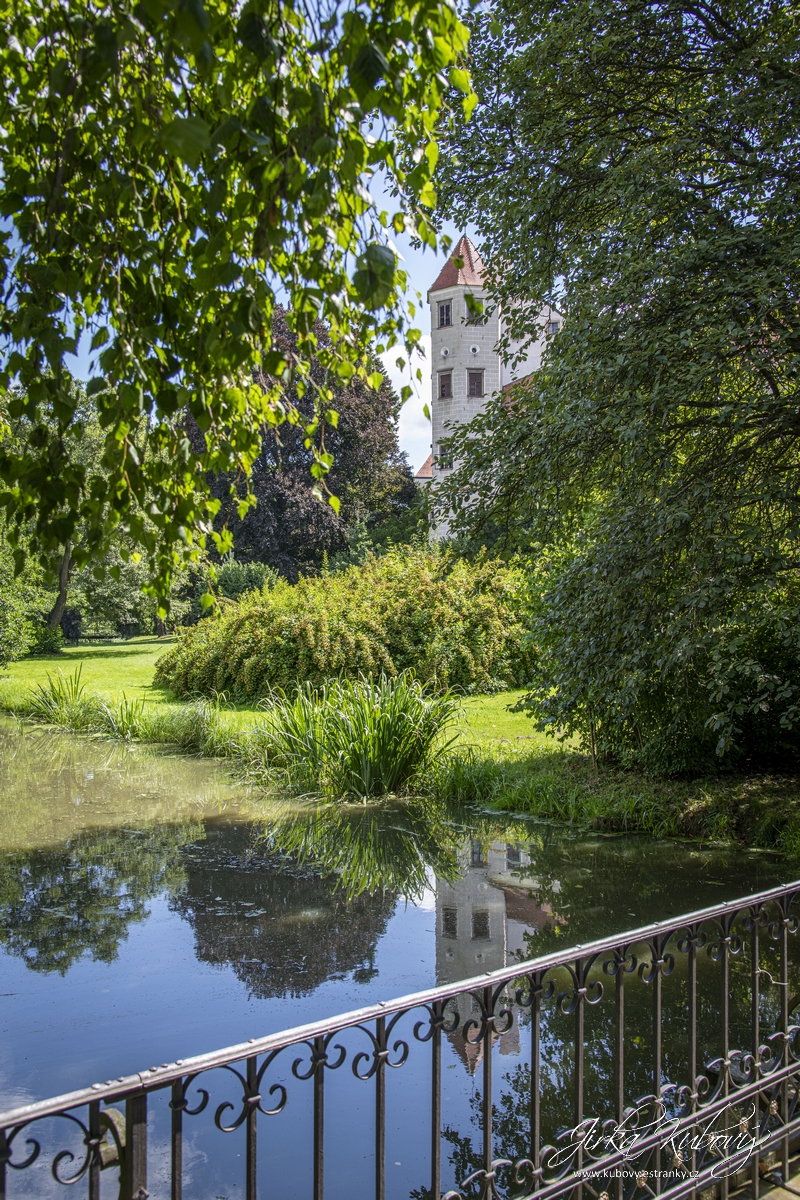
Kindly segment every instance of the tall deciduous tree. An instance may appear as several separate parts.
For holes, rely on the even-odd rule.
[[[186,5],[164,0],[0,0],[1,70],[0,233],[0,390],[20,384],[8,401],[9,419],[26,414],[37,432],[24,451],[0,444],[0,498],[13,528],[26,528],[33,551],[51,554],[72,540],[75,565],[101,554],[118,525],[146,546],[163,595],[175,563],[201,549],[217,506],[204,487],[208,472],[248,472],[260,449],[262,424],[291,418],[279,396],[286,381],[302,381],[317,318],[326,319],[332,335],[323,352],[332,379],[367,378],[364,351],[370,340],[415,342],[400,301],[405,282],[389,234],[408,228],[433,245],[428,215],[435,198],[430,176],[437,154],[433,132],[448,81],[469,94],[469,80],[460,63],[467,36],[452,4],[439,0],[335,0],[308,6],[301,0],[200,0]],[[96,398],[106,438],[101,481],[90,487],[64,436],[76,415],[64,368],[82,338],[96,357],[88,394]],[[276,289],[290,296],[298,353],[290,359],[271,342]],[[378,168],[412,200],[393,214],[379,212],[365,186]],[[184,435],[180,414],[189,407],[206,441],[197,453]],[[315,394],[320,420],[331,406],[327,385]],[[271,380],[266,391],[251,382],[255,365]],[[56,430],[39,418],[44,408],[56,415]],[[79,520],[86,532],[80,548],[72,535]],[[329,464],[321,455],[314,465],[321,481]]]
[[[541,371],[466,432],[449,498],[462,533],[522,544],[538,553],[540,684],[530,700],[540,720],[551,728],[584,730],[601,747],[661,770],[701,766],[716,751],[796,753],[800,695],[799,491],[800,235],[800,34],[792,5],[634,0],[609,6],[586,0],[558,0],[544,7],[502,0],[476,19],[472,44],[479,103],[474,121],[460,130],[445,160],[444,190],[450,214],[477,223],[497,294],[505,301],[511,335],[530,335],[543,302],[553,302],[566,316]]]
[[[411,471],[398,446],[396,421],[400,402],[380,369],[376,367],[370,384],[354,375],[348,382],[333,384],[332,406],[337,415],[336,426],[325,429],[324,452],[332,457],[328,484],[340,500],[340,511],[319,504],[314,495],[311,473],[316,447],[307,430],[314,417],[313,397],[291,389],[284,393],[284,402],[302,416],[299,425],[263,426],[261,452],[254,463],[250,483],[257,504],[239,520],[235,499],[230,498],[230,479],[223,477],[211,485],[223,505],[217,525],[225,521],[233,535],[236,556],[247,560],[265,562],[290,579],[321,565],[325,554],[332,555],[347,548],[347,530],[358,523],[373,525],[406,509],[417,495]],[[279,308],[273,323],[273,343],[289,356],[297,352],[297,339],[291,328],[288,314]],[[323,386],[327,372],[323,359],[331,334],[321,323],[314,328],[319,351],[309,364],[310,379],[319,387]]]

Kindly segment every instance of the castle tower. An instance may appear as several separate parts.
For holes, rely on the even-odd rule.
[[[491,398],[539,369],[547,340],[558,333],[564,323],[561,314],[547,306],[540,311],[535,335],[521,340],[511,337],[507,349],[507,362],[501,358],[498,345],[503,329],[503,317],[496,305],[490,302],[486,292],[485,267],[476,248],[466,235],[462,235],[447,262],[427,293],[431,311],[431,387],[432,453],[414,477],[423,486],[440,483],[454,467],[442,444],[457,428],[482,412]],[[431,536],[438,538],[448,536],[448,520],[440,520],[432,525]],[[479,306],[479,311],[469,308],[468,297]]]
[[[440,446],[457,426],[469,421],[483,410],[488,399],[499,391],[503,383],[501,361],[497,351],[500,329],[500,312],[488,305],[483,284],[485,269],[479,254],[468,237],[462,236],[427,295],[431,307],[432,435],[431,479],[434,483],[447,475],[452,465]],[[483,306],[483,312],[478,316],[468,307],[467,296]]]

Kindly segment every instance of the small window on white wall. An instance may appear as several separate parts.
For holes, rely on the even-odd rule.
[[[481,370],[470,370],[468,373],[468,395],[471,397],[482,397],[484,394],[484,372]]]
[[[547,334],[552,336],[558,333],[560,329],[560,321],[556,320],[551,320],[547,325]]]

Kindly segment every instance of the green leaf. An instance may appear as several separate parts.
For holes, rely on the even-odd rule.
[[[268,26],[264,18],[259,14],[251,10],[244,12],[239,21],[237,29],[237,34],[241,43],[262,61],[268,57],[273,45]]]
[[[450,81],[453,86],[466,95],[470,94],[472,90],[471,78],[468,71],[462,68],[453,68],[450,72]]]
[[[350,79],[358,95],[363,95],[375,88],[378,83],[389,71],[389,64],[383,52],[374,43],[368,42],[360,48],[350,68]]]
[[[195,116],[184,118],[177,118],[164,127],[161,134],[161,141],[168,153],[183,160],[194,169],[198,167],[204,151],[208,148],[210,140],[210,129],[202,118]]]
[[[357,269],[354,274],[353,281],[360,300],[367,308],[375,310],[385,304],[391,294],[394,283],[396,264],[396,256],[390,248],[373,242],[357,260]]]

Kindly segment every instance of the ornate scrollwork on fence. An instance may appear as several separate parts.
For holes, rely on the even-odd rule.
[[[355,1026],[358,1030],[366,1034],[372,1044],[372,1050],[360,1052],[353,1057],[352,1068],[353,1075],[364,1081],[372,1078],[381,1066],[387,1066],[394,1069],[402,1067],[408,1059],[409,1049],[408,1043],[398,1038],[390,1048],[389,1044],[392,1031],[399,1020],[405,1013],[401,1011],[395,1015],[389,1023],[378,1022],[375,1034],[365,1025]],[[369,1067],[364,1071],[360,1070],[362,1062],[369,1062]],[[390,1057],[391,1052],[399,1054],[398,1060],[392,1061]]]
[[[789,1136],[800,1136],[800,1026],[788,1018],[800,1004],[800,971],[790,966],[789,949],[800,928],[800,887],[796,884],[728,905],[510,966],[458,985],[451,984],[184,1063],[168,1064],[58,1100],[13,1111],[0,1119],[0,1196],[11,1173],[48,1167],[55,1181],[70,1186],[89,1176],[90,1196],[98,1197],[100,1172],[119,1165],[126,1198],[146,1196],[147,1101],[151,1093],[171,1086],[172,1171],[181,1173],[183,1118],[201,1116],[211,1105],[213,1071],[221,1069],[238,1082],[238,1100],[223,1100],[211,1110],[217,1130],[246,1137],[246,1198],[256,1195],[258,1119],[281,1117],[297,1084],[313,1091],[312,1129],[314,1185],[321,1193],[325,1170],[324,1114],[330,1091],[351,1075],[375,1089],[374,1148],[377,1192],[383,1186],[388,1088],[429,1079],[428,1133],[432,1159],[430,1193],[437,1200],[519,1200],[544,1192],[549,1200],[566,1200],[580,1186],[586,1200],[634,1200],[656,1192],[668,1199],[673,1183],[654,1187],[649,1173],[666,1166],[684,1192],[690,1179],[700,1190],[733,1162],[756,1162],[763,1152],[783,1154]],[[439,1187],[441,1131],[448,1121],[442,1077],[444,1056],[466,1051],[479,1099],[480,1152],[472,1148],[462,1180],[448,1192]],[[527,1114],[529,1154],[498,1154],[507,1147],[493,1131],[492,1059],[495,1040],[515,1028],[529,1037]],[[668,1079],[662,1062],[660,1016],[680,983],[687,1040],[684,1063],[682,1078]],[[563,1045],[573,1124],[559,1131],[546,1109],[547,1050]],[[644,1094],[632,1099],[626,1057],[632,1019],[644,1024],[641,1043],[652,1058]],[[729,987],[734,980],[740,1005],[748,979],[753,1044],[741,1044],[741,1013],[732,1049]],[[585,1033],[597,1019],[606,1041],[592,1089],[585,1091]],[[698,992],[702,981],[716,987],[718,1024],[712,1041],[698,1025]],[[33,1128],[56,1117],[67,1121],[75,1136],[56,1149]],[[413,1053],[429,1055],[428,1072],[400,1072]],[[741,1139],[737,1158],[730,1150],[731,1131]],[[602,1111],[586,1115],[584,1103],[589,1101]],[[464,997],[472,1003],[472,1015],[465,1015]],[[346,1064],[351,1070],[324,1082]],[[631,988],[641,1001],[630,1008]],[[365,1123],[353,1123],[353,1137]]]
[[[273,1108],[264,1108],[262,1102],[262,1082],[265,1072],[282,1051],[278,1050],[266,1056],[262,1064],[255,1074],[255,1078],[251,1079],[248,1075],[244,1075],[230,1064],[223,1067],[238,1079],[242,1087],[243,1093],[241,1111],[231,1125],[223,1125],[221,1119],[223,1113],[236,1107],[229,1101],[223,1102],[217,1108],[214,1115],[214,1123],[221,1132],[231,1133],[238,1129],[246,1120],[251,1110],[256,1109],[265,1116],[276,1116],[282,1111],[288,1101],[288,1093],[284,1084],[276,1083],[269,1088],[268,1096],[277,1096],[277,1101]]]

